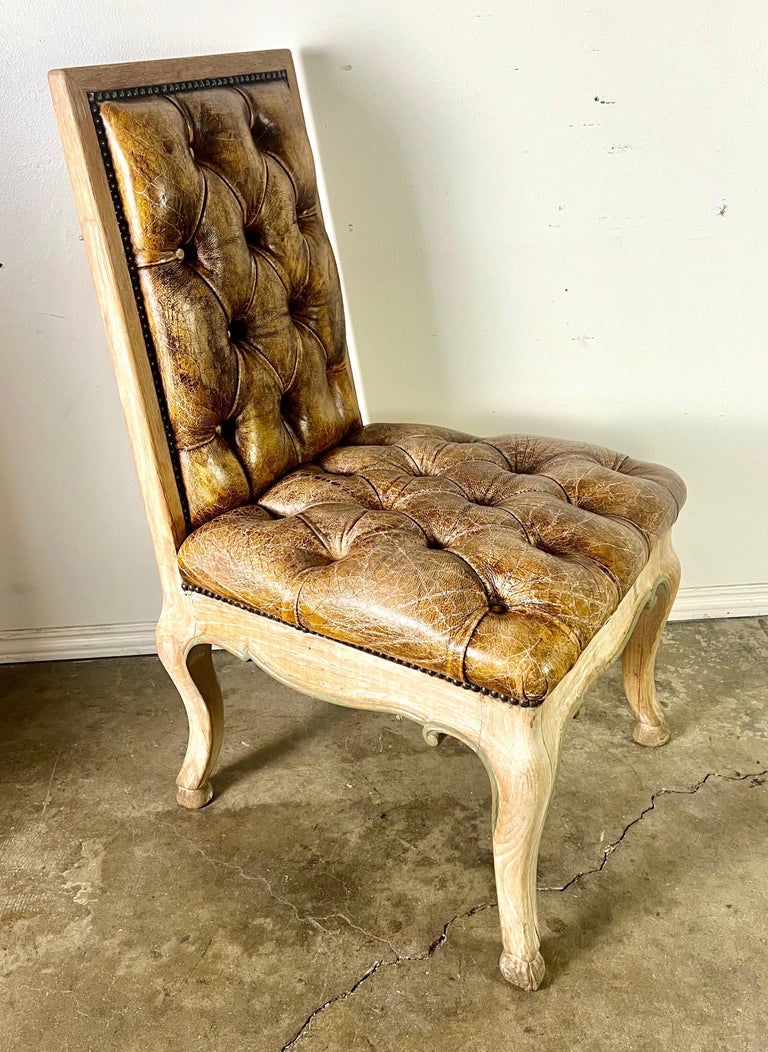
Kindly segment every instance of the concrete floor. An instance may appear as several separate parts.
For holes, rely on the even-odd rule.
[[[496,968],[500,945],[492,875],[488,779],[477,757],[451,740],[429,750],[416,726],[390,718],[335,708],[294,694],[224,653],[216,656],[228,706],[227,734],[212,805],[197,814],[176,808],[172,787],[186,741],[183,711],[157,659],[152,657],[4,667],[0,678],[0,1050],[50,1050],[335,1052],[339,1050],[482,1052],[505,1050],[760,1050],[768,1049],[768,687],[768,619],[672,624],[657,666],[674,736],[667,748],[647,751],[633,744],[616,666],[591,690],[585,715],[568,734],[540,860],[540,910],[548,978],[535,995],[505,985]]]

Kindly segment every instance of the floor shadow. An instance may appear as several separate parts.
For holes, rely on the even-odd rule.
[[[337,707],[324,704],[309,716],[292,724],[290,728],[270,741],[265,742],[232,762],[218,766],[214,774],[217,797],[221,798],[227,791],[246,778],[252,773],[278,761],[296,750],[309,741],[330,731],[331,726],[338,727],[340,722],[353,720],[355,716],[354,712]]]

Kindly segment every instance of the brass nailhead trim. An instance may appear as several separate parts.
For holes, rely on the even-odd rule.
[[[89,103],[111,101],[156,95],[166,95],[185,91],[202,90],[218,87],[226,87],[277,80],[287,81],[287,70],[279,70],[222,77],[166,83],[129,88],[109,90],[88,93]]]

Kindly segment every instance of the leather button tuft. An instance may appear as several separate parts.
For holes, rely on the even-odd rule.
[[[248,331],[248,327],[245,321],[241,318],[232,318],[226,333],[229,340],[235,343],[243,341],[247,338]]]
[[[175,252],[175,257],[180,260],[184,260],[185,256],[185,250],[180,247]]]
[[[502,614],[507,613],[509,608],[506,604],[499,602],[493,602],[489,604],[489,612],[496,614]]]

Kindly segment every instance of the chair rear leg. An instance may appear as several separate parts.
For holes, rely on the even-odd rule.
[[[643,609],[623,652],[622,659],[624,686],[629,706],[636,718],[633,734],[634,741],[641,745],[653,747],[664,745],[670,739],[670,733],[663,710],[659,702],[654,679],[655,659],[664,628],[677,592],[680,576],[680,567],[676,556],[670,548],[666,562],[666,573],[649,602]]]
[[[218,758],[223,733],[223,705],[221,691],[211,657],[211,646],[207,644],[194,645],[185,656],[185,644],[173,637],[158,638],[158,653],[165,668],[181,696],[187,713],[189,728],[188,745],[185,758],[177,779],[177,802],[182,806],[193,809],[201,808],[211,800],[214,791],[209,778]]]

